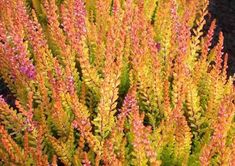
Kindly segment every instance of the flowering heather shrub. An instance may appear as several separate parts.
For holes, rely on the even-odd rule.
[[[211,45],[217,21],[212,21],[208,33],[203,34],[202,30],[206,22],[208,0],[174,0],[62,0],[0,0],[0,76],[16,99],[14,104],[5,101],[5,96],[0,96],[0,165],[20,165],[24,166],[33,165],[41,166],[52,165],[85,165],[109,165],[114,166],[129,165],[140,166],[151,165],[155,166],[160,165],[172,166],[177,165],[218,165],[231,166],[235,165],[235,124],[234,120],[235,106],[234,102],[235,96],[233,81],[233,77],[227,78],[227,64],[228,56],[223,53],[223,34],[219,33],[219,39],[216,45]]]

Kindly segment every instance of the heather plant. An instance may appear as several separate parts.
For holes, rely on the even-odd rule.
[[[218,41],[213,42],[216,25],[216,19],[211,21],[208,32],[204,33],[206,17],[210,20],[208,12],[208,0],[75,0],[0,0],[0,77],[7,86],[8,92],[12,94],[14,103],[7,101],[5,94],[0,97],[0,165],[20,165],[25,166],[66,165],[83,166],[96,165],[111,165],[116,166],[127,165],[140,166],[151,165],[155,166],[160,165],[170,166],[175,165],[205,166],[214,165],[235,165],[235,124],[234,120],[235,106],[234,77],[227,77],[227,62],[229,58],[227,54],[223,52],[223,33],[219,33]]]

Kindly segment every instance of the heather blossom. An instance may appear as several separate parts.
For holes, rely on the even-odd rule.
[[[0,86],[0,165],[38,165],[93,166],[107,165],[120,166],[131,165],[135,166],[182,165],[234,165],[234,147],[235,139],[234,130],[235,96],[234,77],[227,75],[229,56],[223,49],[224,34],[219,31],[218,42],[214,37],[217,21],[208,17],[208,8],[209,0],[201,0],[197,1],[187,0],[64,0],[0,0],[0,75],[1,79]],[[206,24],[211,25],[206,33]],[[6,100],[10,95],[11,103]]]

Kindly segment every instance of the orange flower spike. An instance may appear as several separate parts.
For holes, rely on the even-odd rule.
[[[222,79],[224,83],[225,85],[227,81],[227,75],[228,75],[227,71],[228,67],[228,54],[226,53],[224,57],[223,66],[222,75]]]
[[[90,132],[91,128],[91,124],[89,120],[89,116],[90,114],[86,106],[80,102],[79,101],[78,96],[75,94],[74,94],[71,96],[72,110],[75,116],[74,127],[75,128],[79,129],[79,132],[80,130],[82,137],[83,135],[85,139],[86,132]]]
[[[148,131],[146,127],[145,129],[142,123],[143,123],[144,114],[140,115],[139,116],[137,112],[132,114],[133,118],[132,124],[133,129],[134,139],[133,144],[135,153],[137,153],[137,161],[140,163],[145,163],[147,159],[154,161],[156,160],[156,155],[154,151],[151,147],[150,142],[148,139],[148,137],[150,133],[150,131]]]
[[[28,38],[30,42],[32,45],[35,58],[34,57],[37,70],[41,71],[48,71],[48,69],[51,65],[50,63],[52,56],[50,53],[47,43],[47,42],[43,33],[41,26],[38,21],[35,13],[33,9],[32,13],[33,15],[33,20],[30,18],[26,11],[26,9],[23,1],[17,1],[17,10],[16,8],[17,14],[21,20],[26,30],[27,35],[28,33]]]
[[[133,11],[132,8],[132,0],[127,0],[125,4],[125,7],[124,14],[122,22],[123,21],[122,27],[123,26],[121,30],[124,30],[125,29],[126,34],[129,30],[129,28],[131,24],[133,14],[132,11]]]
[[[57,159],[56,155],[53,155],[51,166],[57,166]]]
[[[184,165],[187,165],[188,160],[190,153],[190,148],[192,136],[190,129],[187,123],[186,118],[183,114],[183,101],[185,101],[185,95],[186,87],[181,85],[175,107],[171,113],[170,116],[170,121],[167,121],[168,125],[172,125],[172,121],[173,123],[173,129],[170,130],[173,130],[176,143],[175,152],[177,159],[178,160],[182,161]]]
[[[179,113],[180,116],[177,119],[176,124],[177,126],[175,132],[175,138],[177,142],[177,150],[176,154],[178,155],[179,159],[182,159],[184,164],[187,164],[190,153],[190,147],[191,143],[192,135],[190,131],[190,129],[187,123],[185,116],[182,115],[182,113]]]
[[[206,61],[207,60],[207,56],[211,45],[213,43],[211,43],[213,38],[214,32],[216,25],[216,20],[213,20],[211,23],[211,24],[206,37],[205,40],[205,41],[202,48],[202,55],[201,57],[202,61]]]
[[[201,156],[200,157],[200,164],[204,166],[209,166],[210,164],[210,160],[212,156],[213,155],[211,151],[212,149],[212,147],[211,146],[207,146],[207,147],[203,149],[203,152]]]
[[[171,0],[171,16],[173,21],[174,19],[172,26],[173,26],[172,31],[173,29],[173,40],[176,40],[176,43],[178,43],[178,47],[176,49],[176,57],[174,69],[175,71],[174,76],[175,78],[178,85],[176,86],[180,86],[180,83],[183,83],[184,81],[186,69],[185,63],[187,50],[188,42],[190,36],[189,35],[189,28],[187,27],[187,23],[184,23],[188,20],[184,20],[185,22],[180,23],[179,17],[177,13],[177,7],[176,9],[177,4],[176,4],[175,0]],[[177,93],[177,91],[176,89],[178,89],[181,87],[176,87],[175,85],[176,90],[175,92]],[[187,12],[186,15],[187,17]]]
[[[70,3],[66,5],[68,6],[62,5],[61,9],[62,11],[62,15],[63,25],[69,41],[74,51],[76,51],[76,60],[78,60],[82,69],[83,79],[88,86],[93,89],[98,93],[98,90],[97,90],[100,85],[100,79],[94,67],[90,64],[89,59],[89,51],[87,47],[86,40],[87,31],[86,22],[86,13],[84,3],[82,0],[77,0],[73,3]],[[72,72],[73,71],[74,67],[74,66],[70,66]],[[69,11],[72,10],[72,12]],[[73,15],[71,14],[74,13]]]
[[[52,75],[52,78],[50,78],[51,83],[53,86],[53,90],[55,87],[56,92],[55,90],[55,94],[54,97],[58,96],[56,95],[58,94],[66,92],[67,90],[66,82],[64,80],[64,74],[65,74],[63,69],[62,66],[61,66],[56,58],[54,58],[53,64],[55,72],[54,77]]]
[[[31,131],[35,129],[35,125],[33,119],[34,112],[33,111],[33,92],[29,92],[28,97],[27,110],[28,108],[27,115],[27,122],[29,125],[28,130]]]
[[[180,29],[180,22],[179,17],[177,11],[177,5],[176,0],[170,0],[170,4],[171,8],[170,10],[172,22],[173,22],[172,25],[172,30],[174,31],[173,36],[173,41],[178,42],[180,41],[177,41],[177,39],[178,38],[180,34],[179,35]]]
[[[124,54],[125,44],[125,40],[127,36],[125,29],[127,27],[124,27],[129,25],[125,25],[125,21],[123,20],[124,18],[124,14],[122,8],[120,8],[120,5],[118,0],[115,1],[117,1],[114,7],[113,7],[115,11],[113,11],[114,13],[114,24],[115,26],[113,27],[114,31],[114,36],[116,41],[115,48],[115,56],[117,59],[116,63],[117,67],[121,70],[122,66],[122,61]]]
[[[16,100],[15,103],[16,106],[21,114],[26,118],[24,123],[26,124],[26,129],[27,127],[28,132],[32,132],[35,128],[35,124],[33,120],[33,114],[34,116],[33,108],[32,103],[33,105],[33,92],[29,92],[28,94],[27,105],[26,110],[23,105],[21,105],[20,101]]]
[[[76,34],[76,33],[74,25],[74,17],[73,12],[74,14],[73,9],[73,4],[71,3],[66,5],[62,3],[61,8],[62,22],[63,28],[66,33],[67,37],[70,41],[72,43],[70,43],[73,48],[75,47],[76,39],[75,40]]]
[[[27,52],[26,48],[25,48],[22,40],[23,36],[24,35],[19,36],[21,35],[16,33],[11,33],[11,35],[13,39],[15,46],[13,47],[14,53],[15,54],[17,54],[18,55],[11,58],[11,59],[16,66],[18,70],[19,71],[24,75],[30,79],[34,79],[36,77],[36,73],[34,65],[33,66],[32,61],[27,58]],[[18,29],[19,31],[18,27],[12,28],[15,31],[13,32],[17,32]]]
[[[60,27],[60,24],[58,20],[58,16],[57,11],[58,13],[58,8],[56,4],[55,0],[49,0],[51,1],[45,0],[44,1],[44,5],[47,17],[48,23],[50,30],[51,35],[52,33],[53,38],[59,46],[60,46],[61,50],[65,51],[67,50],[66,45],[66,40],[62,30]],[[63,55],[66,56],[66,55],[67,54]]]
[[[74,11],[75,21],[75,25],[74,25],[77,31],[76,37],[78,38],[78,42],[80,40],[86,35],[87,31],[85,22],[86,20],[86,14],[85,5],[83,1],[84,0],[74,0]]]
[[[4,126],[0,125],[0,141],[7,153],[10,157],[10,160],[14,162],[14,163],[23,164],[24,160],[24,153],[23,155],[22,151],[16,142],[15,142],[4,128]]]
[[[0,44],[2,50],[5,46],[6,47],[7,42],[6,27],[4,22],[0,22],[0,39],[1,41]]]
[[[235,152],[235,139],[234,137],[233,142],[231,148],[232,149],[231,152],[229,162],[230,165],[235,165],[235,154],[234,156]]]
[[[188,25],[189,17],[190,19],[189,11],[186,10],[183,16],[183,20],[180,27],[180,33],[178,41],[179,39],[179,47],[181,54],[183,54],[185,56],[187,55],[189,50],[191,37],[190,31],[190,27]]]
[[[132,89],[130,90],[129,91],[124,100],[124,101],[121,111],[120,109],[120,114],[118,115],[117,128],[119,132],[122,132],[124,128],[124,123],[127,117],[131,113],[132,109],[131,109],[133,104],[136,102],[133,100],[133,95],[135,92],[134,93]]]
[[[99,31],[99,36],[102,40],[106,38],[106,32],[109,25],[108,23],[107,25],[107,20],[108,22],[110,17],[109,15],[110,5],[109,7],[110,3],[106,2],[104,1],[106,0],[97,0],[96,10],[97,12],[96,20],[97,28],[98,33]]]
[[[113,6],[112,11],[113,13],[115,18],[118,19],[120,12],[120,8],[121,10],[120,5],[120,1],[118,0],[113,0]]]
[[[130,112],[129,116],[131,125],[131,132],[132,132],[134,136],[132,144],[133,144],[134,150],[134,154],[136,158],[135,161],[134,159],[135,164],[140,164],[138,165],[146,164],[149,159],[150,161],[150,163],[156,161],[156,155],[154,150],[148,137],[151,133],[151,128],[148,128],[143,125],[144,115],[139,113],[139,108],[136,100],[134,95],[135,93],[135,91],[133,91],[130,97],[126,99],[128,102],[129,107],[131,112]]]
[[[150,51],[151,55],[153,59],[154,65],[154,67],[158,67],[156,68],[160,67],[160,66],[157,56],[158,52],[160,51],[161,47],[160,43],[155,42],[154,39],[154,35],[153,28],[149,25],[148,24],[146,30],[147,34],[147,38],[148,42],[147,40],[148,47]]]
[[[221,157],[221,161],[222,163],[224,158],[225,160],[223,153],[225,151],[226,147],[226,138],[229,130],[232,124],[233,119],[235,114],[235,106],[233,102],[232,104],[232,100],[233,100],[235,96],[234,95],[229,98],[228,97],[227,101],[221,102],[223,103],[218,114],[218,120],[215,126],[215,129],[212,137],[212,141],[213,140],[217,141],[212,145],[213,147],[217,146],[217,150],[219,154]]]
[[[34,65],[32,64],[31,60],[29,60],[27,48],[26,44],[24,42],[25,35],[24,34],[24,29],[22,21],[16,13],[12,13],[11,17],[8,18],[10,21],[9,25],[7,25],[7,31],[5,28],[5,35],[1,36],[3,37],[4,44],[9,43],[9,46],[12,47],[12,53],[13,53],[11,57],[8,57],[13,64],[14,64],[18,71],[20,71],[19,75],[16,76],[20,77],[24,77],[21,79],[28,82],[30,81],[26,78],[33,79],[34,79],[36,74],[35,71]],[[12,8],[15,7],[12,3]]]
[[[118,96],[118,87],[120,83],[120,78],[122,66],[122,59],[124,46],[122,42],[119,38],[121,34],[120,35],[121,22],[115,18],[114,17],[114,22],[111,22],[110,28],[108,32],[107,33],[107,41],[105,57],[105,65],[103,71],[104,75],[104,79],[102,82],[102,87],[104,87],[100,89],[101,99],[100,97],[100,102],[98,106],[98,115],[94,121],[98,129],[99,130],[97,130],[100,136],[101,144],[105,143],[104,142],[105,137],[107,137],[107,134],[111,131],[115,124],[115,119],[114,115],[116,111],[117,102]],[[119,8],[115,10],[119,11]]]
[[[30,152],[29,145],[28,131],[26,130],[24,133],[23,142],[24,140],[24,157],[27,158],[28,158]]]
[[[47,156],[43,154],[42,148],[43,149],[42,145],[44,132],[42,127],[40,126],[38,126],[37,129],[37,146],[35,154],[34,153],[35,157],[34,155],[36,162],[37,166],[42,166],[46,164],[46,165],[50,164],[48,162]]]
[[[82,161],[83,166],[91,166],[91,163],[88,158],[88,154],[86,153],[84,153],[84,158],[83,156],[84,159]]]
[[[85,21],[86,19],[86,13],[84,4],[83,0],[75,0],[71,2],[66,5],[68,6],[62,5],[61,9],[62,15],[63,24],[65,31],[66,32],[73,48],[78,52],[80,57],[82,57],[82,49],[84,38],[87,32],[86,27]]]
[[[221,104],[220,109],[217,116],[218,116],[218,118],[214,125],[214,130],[213,135],[208,145],[207,146],[206,144],[202,150],[200,158],[200,163],[203,165],[209,165],[210,163],[211,157],[217,152],[221,158],[220,157],[220,162],[229,162],[228,160],[223,157],[227,157],[224,155],[223,154],[226,148],[226,139],[228,132],[229,129],[232,123],[232,121],[234,117],[235,111],[234,111],[235,106],[233,102],[232,104],[232,100],[234,100],[234,95],[232,95],[227,97],[221,102]]]
[[[131,24],[130,36],[131,40],[131,62],[133,66],[133,70],[137,72],[139,67],[143,66],[140,64],[144,62],[142,59],[144,54],[144,52],[143,47],[141,47],[139,33],[141,32],[140,27],[141,23],[139,18],[139,14],[137,9],[136,8],[133,12],[133,20]]]
[[[92,134],[91,130],[92,128],[89,118],[89,113],[87,108],[86,107],[86,106],[79,102],[77,95],[73,94],[75,95],[71,96],[72,110],[75,116],[75,119],[72,124],[73,124],[73,127],[78,130],[81,134],[81,137],[83,137],[82,141],[83,140],[87,140],[87,143],[88,141],[90,147],[92,148],[94,152],[96,152],[98,151],[100,147],[98,145],[99,143],[96,137]]]
[[[71,160],[72,156],[70,155],[70,151],[69,151],[70,149],[66,147],[66,144],[61,141],[50,135],[46,135],[46,138],[52,146],[55,152],[58,157],[58,158],[63,164],[67,166],[67,165],[71,165]]]
[[[215,67],[215,71],[218,76],[221,72],[222,68],[222,63],[223,59],[222,61],[223,51],[222,53],[223,48],[223,44],[224,40],[223,34],[221,31],[219,34],[219,41],[216,47],[216,55],[215,64],[216,62]]]
[[[112,165],[119,166],[121,164],[119,160],[118,161],[117,156],[114,151],[114,146],[112,142],[113,141],[110,141],[109,139],[105,141],[104,145],[104,149],[103,158],[102,156],[105,165],[109,165],[114,164]]]
[[[39,86],[39,90],[41,98],[41,99],[43,102],[44,103],[40,104],[40,107],[41,111],[46,110],[50,110],[51,103],[50,102],[48,96],[48,89],[45,85],[45,81],[43,77],[43,75],[39,74],[37,79],[38,81]]]
[[[200,38],[202,37],[203,33],[202,31],[204,26],[206,23],[205,17],[208,13],[208,8],[209,2],[208,0],[204,0],[200,2],[203,3],[199,9],[199,16],[196,20],[196,28],[193,28],[190,43],[190,50],[188,60],[188,66],[192,71],[196,64],[195,62],[197,59],[199,54],[198,53],[200,50],[201,52],[201,47],[200,42],[201,44],[201,40]]]
[[[115,37],[115,29],[117,28],[112,27],[108,33],[107,36],[107,43],[105,55],[106,58],[105,61],[104,74],[109,74],[112,69],[111,67],[110,69],[111,64],[114,64],[113,68],[117,66],[115,65],[113,61],[114,61],[114,57],[115,59],[117,55],[115,53],[117,48],[115,46],[116,42]],[[119,55],[117,56],[121,56],[123,55]]]
[[[82,52],[81,54],[82,48],[82,43],[84,39],[84,35],[85,35],[87,31],[86,28],[85,19],[86,13],[84,3],[82,0],[75,0],[73,1],[68,1],[70,2],[65,5],[63,5],[62,4],[61,9],[63,24],[64,29],[67,34],[69,40],[70,40],[72,48],[74,48],[79,54],[79,56],[82,56]]]
[[[15,111],[11,108],[9,106],[4,100],[2,96],[0,94],[0,120],[1,124],[5,124],[6,125],[8,124],[14,127],[12,129],[17,132],[23,131],[22,130],[24,127],[25,126],[23,118],[20,118],[17,113],[16,111]]]
[[[104,160],[108,163],[107,164],[110,162],[115,161],[117,165],[120,164],[118,165],[122,164],[119,162],[125,162],[125,149],[123,148],[126,144],[125,138],[124,135],[125,126],[125,122],[127,119],[132,110],[132,103],[133,105],[132,98],[133,92],[134,91],[130,90],[124,100],[124,102],[122,107],[123,108],[119,110],[120,112],[120,113],[116,122],[116,124],[112,129],[111,133],[109,137],[105,142],[104,149],[104,157],[102,158],[107,158],[107,160]]]
[[[73,77],[71,69],[69,67],[71,66],[67,65],[66,64],[65,71],[65,75],[66,85],[65,85],[67,90],[72,96],[76,93],[75,82],[74,77]]]
[[[34,66],[31,61],[28,57],[25,45],[24,44],[22,39],[23,33],[22,27],[21,26],[21,30],[17,31],[19,29],[14,25],[8,25],[12,28],[8,28],[11,30],[7,30],[4,22],[0,23],[0,39],[1,41],[0,46],[0,50],[1,72],[2,76],[6,81],[9,85],[9,86],[13,88],[13,87],[21,84],[29,84],[30,80],[35,78],[35,74],[36,75]],[[13,86],[13,80],[15,81],[14,82],[18,82],[15,86],[14,84]],[[10,39],[14,41],[11,42]]]
[[[164,83],[164,90],[163,88],[164,94],[163,92],[164,96],[164,111],[165,109],[164,113],[167,119],[168,120],[169,120],[168,117],[169,119],[171,109],[170,104],[169,87],[170,89],[168,80],[165,80]]]
[[[120,113],[116,122],[116,124],[112,129],[110,136],[105,142],[104,149],[104,157],[102,158],[107,158],[106,162],[108,163],[114,161],[119,164],[120,160],[124,162],[125,158],[125,155],[122,150],[122,146],[126,145],[125,144],[123,145],[121,144],[125,143],[124,138],[124,128],[125,122],[128,116],[131,111],[131,107],[132,103],[131,101],[132,99],[132,95],[130,90],[129,92],[125,98],[122,108],[121,110],[120,108]],[[116,153],[114,153],[114,148],[115,150]]]

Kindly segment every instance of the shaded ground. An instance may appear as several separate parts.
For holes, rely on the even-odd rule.
[[[2,78],[0,76],[0,94],[3,98],[11,107],[15,107],[15,98],[13,94],[11,92],[7,86],[4,82]]]

